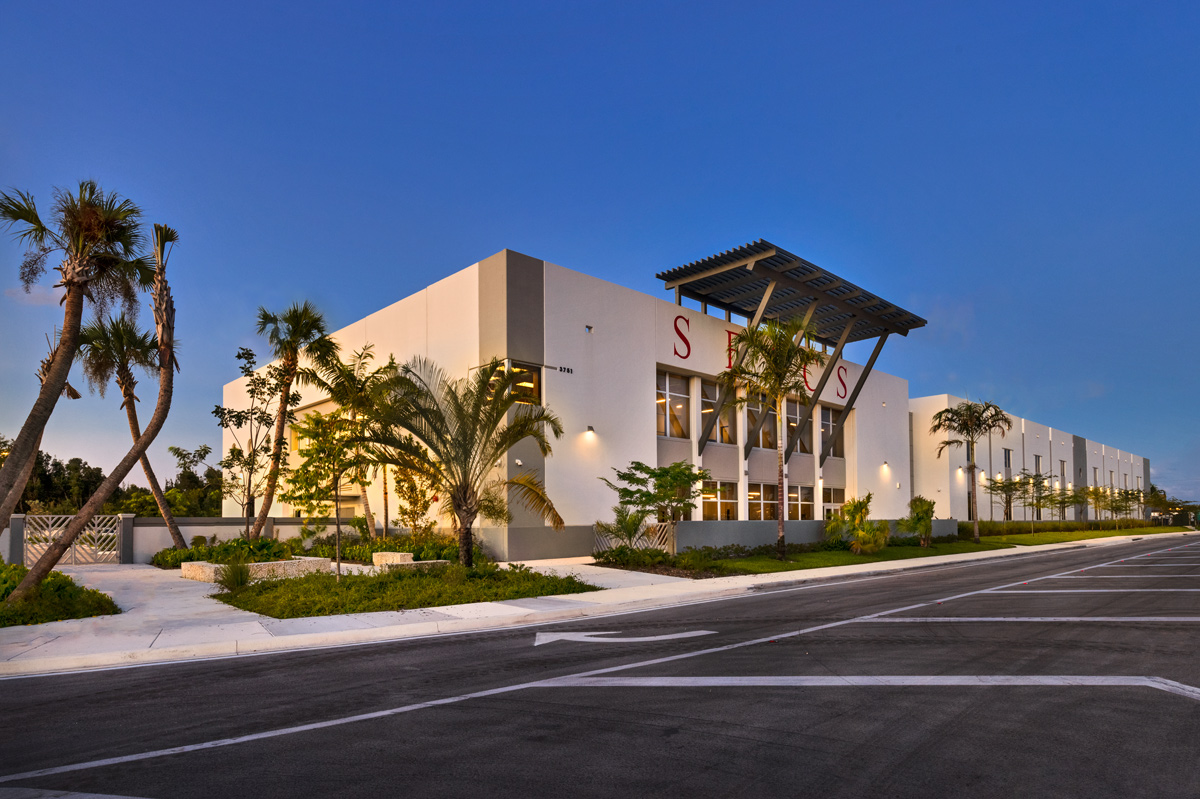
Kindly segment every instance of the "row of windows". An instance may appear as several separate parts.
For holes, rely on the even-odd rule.
[[[704,481],[702,496],[702,518],[707,521],[726,520],[736,520],[738,511],[737,483],[724,481]],[[776,520],[778,507],[778,486],[774,483],[749,483],[747,492],[749,520]],[[814,520],[814,487],[792,485],[787,487],[787,520]],[[841,488],[824,488],[822,493],[826,509],[826,519],[831,516],[845,503],[845,490]]]
[[[658,372],[656,386],[656,418],[657,434],[662,437],[691,439],[691,431],[689,378],[665,372]],[[754,446],[769,449],[777,449],[777,421],[775,408],[769,403],[761,401],[747,404],[746,423]],[[708,436],[708,441],[723,444],[736,444],[738,415],[735,407],[727,404],[721,411]],[[719,396],[719,386],[713,381],[701,381],[701,402],[699,426],[702,431],[710,414],[715,414]],[[798,401],[789,399],[786,404],[786,422],[789,438],[794,436],[799,424],[803,407]],[[821,416],[822,439],[827,441],[841,417],[841,411],[823,406]],[[796,452],[811,453],[811,433],[806,429],[796,444]],[[845,458],[843,436],[839,435],[831,450],[831,456]]]

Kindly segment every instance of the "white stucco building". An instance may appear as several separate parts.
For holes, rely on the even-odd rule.
[[[873,518],[902,517],[914,492],[936,500],[938,517],[966,518],[965,485],[955,470],[964,457],[960,450],[935,459],[928,417],[956,399],[945,395],[910,400],[907,380],[870,368],[886,337],[922,327],[925,321],[767,242],[758,242],[661,274],[675,301],[657,298],[512,251],[503,250],[333,333],[345,354],[372,343],[379,362],[425,355],[452,374],[463,375],[495,356],[530,371],[542,400],[560,417],[566,430],[546,459],[531,445],[512,450],[501,471],[537,470],[568,527],[553,532],[515,505],[513,524],[496,527],[483,522],[479,535],[496,556],[511,559],[589,554],[593,546],[592,522],[610,516],[616,495],[598,479],[635,460],[654,465],[686,460],[709,469],[713,478],[687,532],[693,544],[739,541],[756,544],[774,540],[775,426],[755,408],[723,405],[713,378],[731,364],[730,339],[743,327],[733,319],[809,317],[829,355],[828,364],[809,373],[812,409],[795,402],[788,409],[791,453],[787,463],[788,530],[795,541],[813,537],[814,523],[849,497],[873,494]],[[1007,447],[1015,472],[1041,458],[1042,472],[1065,463],[1072,481],[1111,472],[1114,486],[1143,487],[1149,466],[1146,460],[1019,419],[1013,434],[987,449],[986,471],[994,475]],[[877,340],[873,357],[864,365],[838,358],[846,341]],[[236,407],[246,402],[242,380],[225,385],[223,404]],[[330,404],[305,389],[299,416]],[[373,512],[380,513],[383,497],[378,480],[369,494]],[[272,515],[291,516],[294,509],[277,502]],[[238,515],[238,506],[227,499],[224,514]],[[351,496],[347,513],[362,512]],[[683,306],[685,297],[701,304],[700,309]],[[989,518],[985,497],[981,502],[981,518]]]

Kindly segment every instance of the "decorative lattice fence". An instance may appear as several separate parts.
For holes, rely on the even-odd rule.
[[[661,549],[672,555],[676,554],[675,547],[675,541],[671,533],[669,524],[665,523],[648,525],[645,533],[641,539],[635,543],[636,547]],[[595,536],[595,551],[605,551],[614,548],[623,542],[596,531]]]
[[[121,518],[116,515],[98,515],[93,518],[64,555],[59,563],[68,565],[102,563],[119,563],[121,548]],[[29,566],[37,562],[56,538],[61,535],[74,517],[69,515],[26,515],[25,520],[24,543],[24,563]]]

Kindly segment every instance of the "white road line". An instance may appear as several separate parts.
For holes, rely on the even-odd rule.
[[[1070,593],[1125,593],[1148,592],[1200,592],[1200,588],[1116,588],[1112,589],[1041,589],[1019,590],[994,590],[984,593],[993,594],[1047,594]]]
[[[1200,616],[1154,616],[1132,617],[1109,617],[883,617],[859,623],[943,623],[976,622],[984,623],[999,622],[1073,623],[1082,622],[1180,622],[1191,623],[1200,622]]]
[[[1055,579],[1150,579],[1173,578],[1200,578],[1200,573],[1195,574],[1186,574],[1182,575],[1176,574],[1169,575],[1163,574],[1099,575],[1068,575]]]
[[[513,692],[545,685],[550,680],[542,680],[503,687],[363,714],[194,744],[19,773],[0,776],[0,783],[78,771],[239,744],[392,716],[412,711]],[[556,679],[579,679],[708,655],[798,636],[809,633],[872,620],[877,618],[990,591],[996,589],[981,589],[937,601],[922,603],[810,627],[777,635],[623,665],[592,670]],[[788,591],[830,586],[826,583],[802,586],[765,593],[782,593]],[[1003,588],[1049,578],[1034,578],[999,586]],[[841,584],[891,577],[895,574],[846,581]],[[1080,569],[1049,576],[1055,577],[1080,571]]]
[[[815,676],[712,676],[690,677],[615,677],[563,678],[548,680],[539,687],[547,688],[562,687],[580,688],[609,687],[629,688],[644,687],[662,688],[715,687],[976,687],[1012,686],[1095,687],[1144,687],[1165,691],[1200,701],[1200,688],[1157,677],[1135,676],[1010,675],[834,676]]]

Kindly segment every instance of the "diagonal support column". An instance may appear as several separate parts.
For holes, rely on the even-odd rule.
[[[889,335],[886,331],[878,340],[868,361],[864,367],[860,376],[847,400],[840,417],[830,434],[823,443],[818,466],[823,466],[832,449],[833,444],[841,433],[844,426],[857,398],[867,379]]]
[[[817,386],[813,391],[809,402],[796,428],[796,434],[789,442],[784,456],[786,464],[794,452],[797,443],[805,428],[811,421],[813,412],[821,394],[830,377],[836,369],[836,365],[839,360],[850,333],[857,319],[852,317],[847,323],[820,379]]]
[[[722,383],[719,388],[718,396],[713,412],[705,422],[703,426],[698,444],[698,454],[702,454],[714,427],[717,423],[721,413],[729,398],[729,387]],[[766,288],[748,328],[756,327],[760,324],[776,286],[776,281],[772,280]],[[735,367],[740,366],[745,357],[745,346],[739,348],[733,363]],[[752,268],[755,263],[751,263],[747,268]]]

